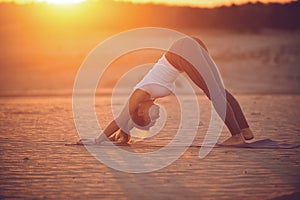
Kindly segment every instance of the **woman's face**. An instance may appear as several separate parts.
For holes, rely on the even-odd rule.
[[[143,102],[138,105],[137,114],[139,117],[143,119],[145,125],[149,125],[152,121],[155,121],[158,117],[159,119],[159,106],[154,104],[153,101],[146,101],[144,102]]]

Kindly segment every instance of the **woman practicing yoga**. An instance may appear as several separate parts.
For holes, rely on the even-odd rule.
[[[198,38],[185,37],[174,42],[170,48],[158,61],[146,75],[135,87],[127,103],[118,117],[107,126],[102,134],[92,142],[96,144],[105,141],[109,138],[110,140],[125,144],[129,142],[130,138],[130,130],[135,127],[147,130],[152,126],[159,117],[159,106],[155,105],[154,101],[158,98],[164,97],[170,95],[174,89],[175,85],[174,83],[180,73],[185,72],[196,85],[203,90],[206,95],[213,103],[215,109],[220,116],[223,108],[212,100],[211,95],[224,100],[224,106],[226,110],[225,116],[222,118],[229,130],[232,136],[223,142],[222,145],[237,145],[245,143],[245,140],[250,140],[255,137],[250,129],[245,117],[237,100],[225,89],[220,78],[215,64],[209,55],[208,50],[204,43]],[[215,85],[214,94],[210,93],[210,89],[206,80],[210,80]],[[196,66],[188,62],[186,58],[196,61]],[[81,139],[78,144],[92,143]]]

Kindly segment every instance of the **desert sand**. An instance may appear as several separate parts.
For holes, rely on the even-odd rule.
[[[176,161],[167,167],[150,173],[140,174],[131,174],[117,171],[108,167],[96,159],[82,146],[64,146],[79,139],[73,120],[71,95],[76,74],[83,60],[94,47],[113,33],[102,31],[74,37],[60,36],[43,38],[28,36],[29,39],[5,40],[2,44],[0,83],[0,178],[0,198],[46,199],[255,199],[299,199],[300,187],[300,149],[261,149],[215,148],[203,159],[198,158],[199,147],[191,147]],[[197,36],[204,40],[217,64],[224,80],[225,86],[236,95],[242,106],[257,140],[268,138],[281,142],[300,142],[300,106],[299,102],[300,82],[300,44],[299,31],[292,32],[268,30],[241,33],[225,31],[195,29],[183,31],[188,34]],[[140,52],[137,60],[135,55],[128,55],[112,64],[110,76],[105,76],[97,94],[96,109],[99,122],[104,126],[112,119],[110,107],[111,103],[110,90],[120,76],[119,72],[126,71],[136,63],[156,61],[160,52],[147,52]],[[129,151],[153,151],[157,146],[166,144],[174,136],[180,115],[177,106],[168,99],[159,101],[168,108],[168,122],[165,129],[154,137],[141,141],[142,149],[138,147],[121,147]],[[195,145],[201,144],[207,129],[210,113],[209,101],[197,90],[201,115],[197,135],[193,143]],[[225,126],[220,138],[220,142],[230,135]],[[141,73],[127,79],[132,81],[141,78]],[[118,97],[119,103],[125,102],[126,94]],[[128,88],[131,83],[123,87]]]
[[[71,97],[0,97],[0,114],[1,132],[0,136],[1,160],[1,179],[0,184],[1,198],[50,199],[209,199],[287,199],[293,196],[299,197],[300,175],[299,171],[300,149],[251,149],[229,148],[214,148],[203,160],[198,157],[199,147],[191,147],[176,161],[167,167],[150,173],[138,174],[132,174],[117,171],[108,167],[97,160],[82,146],[65,146],[66,143],[74,142],[79,139],[73,122]],[[300,142],[299,129],[300,118],[299,113],[299,95],[250,95],[245,94],[237,96],[243,108],[256,137],[255,140],[270,138],[277,141]],[[177,127],[176,123],[170,123],[168,127],[154,137],[140,142],[143,151],[155,151],[154,145],[163,145],[173,137]],[[211,109],[208,101],[204,96],[199,95],[201,115],[198,132],[193,144],[200,145],[206,132]],[[96,108],[99,121],[104,124],[108,123],[111,118],[108,114],[110,110],[110,96],[100,94],[97,98]],[[180,117],[175,109],[170,109],[169,113],[171,122],[176,122]],[[219,141],[223,140],[230,135],[228,130],[224,128]],[[123,149],[138,152],[142,150],[137,147],[122,147]],[[161,103],[168,107],[173,105],[166,99]],[[125,97],[120,95],[120,99]]]

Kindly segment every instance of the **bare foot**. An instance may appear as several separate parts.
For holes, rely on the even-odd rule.
[[[250,140],[254,138],[254,134],[252,132],[250,128],[244,128],[246,129],[242,129],[241,132],[242,134],[245,139],[246,140]]]
[[[241,133],[240,134],[234,135],[229,138],[219,145],[225,146],[238,145],[245,144],[245,141]]]

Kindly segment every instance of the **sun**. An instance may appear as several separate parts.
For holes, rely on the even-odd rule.
[[[40,0],[40,2],[45,2],[51,4],[63,4],[61,5],[66,4],[76,4],[86,1],[84,0]]]

